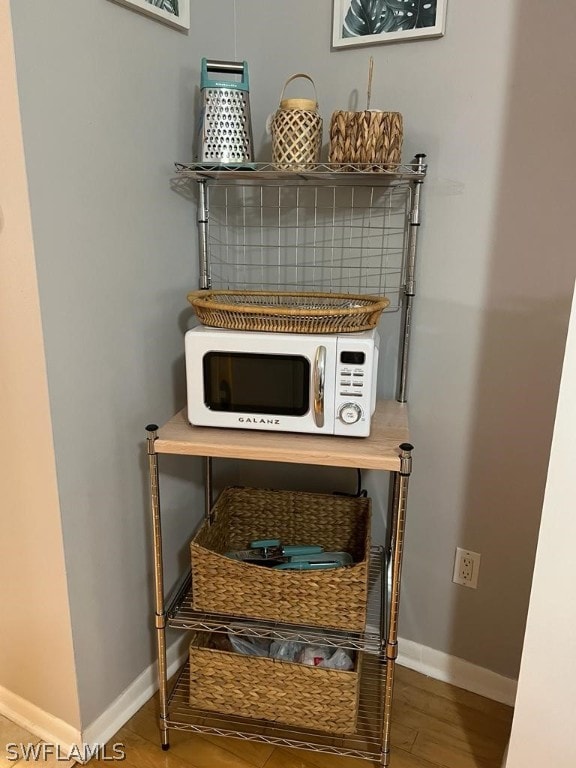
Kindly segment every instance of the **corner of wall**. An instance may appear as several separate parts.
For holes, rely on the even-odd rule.
[[[0,4],[0,68],[3,73],[3,86],[0,92],[0,258],[3,278],[0,282],[0,367],[2,371],[1,391],[3,405],[2,438],[0,445],[0,538],[4,544],[0,563],[0,609],[5,618],[0,636],[0,711],[40,735],[58,733],[65,739],[74,735],[81,724],[73,649],[49,402],[22,136],[9,2]]]

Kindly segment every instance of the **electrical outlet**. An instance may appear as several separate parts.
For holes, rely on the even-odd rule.
[[[458,547],[456,550],[453,578],[454,583],[474,589],[477,588],[478,577],[481,555],[477,553]]]

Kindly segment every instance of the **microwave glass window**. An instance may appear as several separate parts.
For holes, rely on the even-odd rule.
[[[273,415],[303,416],[309,409],[310,362],[302,356],[219,352],[211,352],[204,355],[203,366],[205,403],[210,410]]]

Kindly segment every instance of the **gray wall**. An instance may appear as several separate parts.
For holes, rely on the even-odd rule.
[[[573,49],[556,41],[569,31],[575,12],[556,2],[553,26],[535,0],[450,4],[444,39],[330,52],[331,3],[296,1],[263,5],[255,0],[192,3],[192,30],[186,36],[105,0],[61,0],[50,4],[21,0],[12,3],[16,51],[41,298],[82,719],[89,725],[152,659],[150,546],[142,439],[145,422],[162,421],[183,404],[182,330],[187,316],[185,292],[196,284],[194,205],[169,188],[173,160],[190,160],[194,105],[201,56],[249,61],[254,134],[260,159],[270,158],[264,118],[276,108],[284,81],[295,71],[314,76],[326,125],[333,110],[348,107],[358,89],[362,106],[370,54],[375,60],[372,107],[402,111],[405,121],[405,161],[419,150],[429,154],[430,172],[426,183],[410,386],[415,465],[410,495],[401,626],[402,636],[509,676],[517,675],[574,268],[567,223],[569,132],[574,123],[574,103],[563,97]],[[186,513],[191,479],[194,499],[199,497],[199,472],[192,461],[167,462],[163,488],[169,581],[187,561],[183,541],[192,524]],[[479,590],[465,590],[450,583],[456,544],[483,553]],[[549,170],[551,155],[563,162]]]
[[[151,543],[145,473],[144,426],[153,420],[161,423],[185,403],[182,328],[187,311],[186,293],[197,285],[195,211],[191,202],[170,189],[174,160],[189,158],[193,131],[193,103],[202,49],[223,58],[232,47],[232,26],[221,32],[221,8],[206,4],[201,26],[195,23],[189,37],[106,0],[59,0],[53,3],[19,0],[11,4],[46,354],[82,725],[87,727],[153,660]],[[199,494],[199,472],[193,462],[164,462],[167,482],[163,483],[168,584],[186,561],[186,539],[197,516],[189,503]]]
[[[409,394],[413,441],[416,447],[409,503],[400,635],[510,677],[517,677],[575,267],[569,223],[574,194],[571,182],[571,130],[576,114],[570,81],[575,56],[567,40],[574,33],[575,9],[555,2],[553,25],[535,0],[449,4],[446,35],[443,39],[329,51],[331,3],[294,2],[268,8],[265,28],[258,22],[258,2],[244,0],[238,21],[236,50],[251,63],[255,133],[263,138],[264,117],[276,107],[284,80],[295,71],[314,76],[326,125],[333,110],[364,100],[369,56],[374,56],[372,107],[402,111],[405,124],[405,161],[419,151],[427,152],[430,165],[424,195]],[[475,592],[451,583],[456,545],[483,553],[479,587]]]

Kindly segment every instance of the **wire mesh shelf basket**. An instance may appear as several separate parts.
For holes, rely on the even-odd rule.
[[[385,313],[399,309],[404,291],[410,206],[412,186],[408,180],[391,185],[359,185],[296,180],[295,184],[287,180],[246,181],[213,178],[205,185],[206,207],[206,280],[201,287],[215,290],[297,292],[365,295],[387,299]]]
[[[358,332],[376,327],[381,313],[389,303],[388,298],[382,297],[343,293],[249,291],[220,290],[200,290],[187,295],[200,321],[207,326],[236,330],[304,333],[335,333]]]

